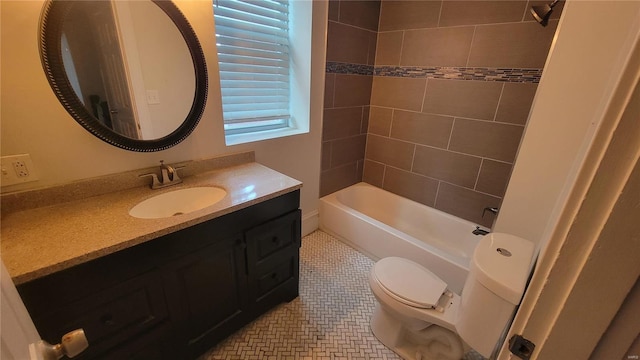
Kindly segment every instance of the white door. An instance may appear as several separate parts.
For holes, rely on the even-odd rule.
[[[36,360],[44,359],[33,351],[30,352],[30,348],[36,348],[31,344],[36,344],[40,341],[40,337],[7,271],[2,261],[0,279],[1,294],[0,303],[0,336],[1,340],[0,345],[0,358],[8,360],[23,360],[25,359]]]

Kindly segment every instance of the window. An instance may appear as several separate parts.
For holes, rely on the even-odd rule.
[[[289,5],[287,0],[265,0],[255,1],[227,0],[214,0],[214,9],[223,109],[225,135],[245,134],[277,129],[290,128],[292,124],[290,104],[291,81],[289,35]]]

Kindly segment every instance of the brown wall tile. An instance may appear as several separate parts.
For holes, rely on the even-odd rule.
[[[370,31],[331,21],[328,24],[327,47],[327,61],[341,62],[359,64],[369,64],[369,52],[370,42],[372,35],[375,40],[375,33]]]
[[[407,30],[405,32],[400,63],[403,66],[465,66],[469,55],[474,31],[474,27],[470,26],[468,27],[436,28],[432,29]]]
[[[554,35],[558,24],[558,20],[552,20],[545,28],[536,22],[528,22],[477,26],[468,63],[469,67],[502,67],[525,68],[543,68]]]
[[[364,158],[366,139],[366,135],[358,135],[354,137],[345,138],[332,141],[331,162],[331,167],[335,167],[360,160]]]
[[[484,159],[480,171],[476,186],[476,190],[500,197],[503,197],[510,177],[512,166],[511,164],[493,161],[488,159]]]
[[[390,107],[400,109],[416,111],[420,111],[426,83],[426,79],[405,78],[383,77],[375,76],[373,82],[371,97],[371,105],[375,106]]]
[[[404,31],[394,31],[392,32],[382,32],[378,34],[375,65],[400,65],[400,61]]]
[[[321,169],[322,171],[330,169],[331,165],[331,151],[332,143],[329,141],[324,141],[322,142],[321,153]]]
[[[393,109],[388,108],[384,108],[372,106],[370,109],[369,127],[368,132],[374,134],[389,137],[390,133],[392,119]]]
[[[407,141],[446,149],[449,139],[453,123],[453,118],[451,117],[413,112],[399,110],[395,110],[393,114],[393,121],[391,129],[391,137]]]
[[[324,108],[329,108],[333,107],[335,76],[335,74],[327,73],[325,73],[325,77],[324,100]]]
[[[520,126],[483,121],[460,119],[456,118],[454,124],[449,147],[450,150],[507,162],[513,162],[523,133],[524,127]]]
[[[362,119],[360,133],[365,135],[368,131],[368,126],[370,114],[370,106],[364,106],[363,109]]]
[[[537,88],[537,84],[533,83],[506,83],[499,103],[495,121],[510,123],[521,125],[525,125],[527,121],[528,117]]]
[[[381,3],[379,31],[384,31],[423,28],[436,27],[440,11],[441,1],[407,1],[383,0]]]
[[[367,137],[367,142],[365,158],[371,160],[379,162],[410,171],[415,145],[410,143],[369,134]]]
[[[385,165],[380,163],[368,160],[364,160],[364,168],[362,180],[372,185],[382,188],[383,186],[383,178],[385,169]]]
[[[495,216],[487,213],[482,219],[482,212],[485,207],[499,207],[501,202],[500,198],[480,193],[461,187],[441,182],[439,188],[435,208],[459,217],[487,227],[491,227],[493,223]]]
[[[376,54],[377,46],[377,33],[375,32],[371,32],[368,39],[369,47],[368,45],[367,61],[367,65],[374,65],[375,63]]]
[[[323,115],[323,130],[322,139],[325,141],[352,136],[357,135],[361,133],[361,127],[363,107],[348,107],[346,108],[339,108],[325,109]]]
[[[445,181],[472,189],[475,184],[482,158],[452,152],[445,150],[422,146],[417,146],[416,148],[412,171],[416,173],[428,176],[432,178]]]
[[[391,167],[386,167],[383,188],[388,191],[420,203],[430,206],[434,206],[438,183],[438,181]]]
[[[334,107],[361,106],[369,105],[371,96],[373,76],[356,75],[336,74],[335,83]]]
[[[435,207],[486,226],[491,226],[495,216],[489,215],[482,219],[482,209],[487,206],[498,206],[503,195],[537,85],[532,84],[384,77],[338,74],[326,74],[322,153],[321,196],[363,180],[409,198]],[[362,64],[420,66],[542,67],[558,22],[554,20],[545,28],[534,22],[529,12],[530,5],[548,3],[543,0],[462,1],[458,0],[432,1],[365,0],[341,1],[331,0],[329,4],[329,39],[327,61]],[[558,19],[563,2],[555,8],[552,19]],[[379,21],[376,20],[376,7],[380,8]]]
[[[471,118],[478,119],[493,120],[495,115],[496,110],[503,84],[498,82],[429,79],[427,85],[423,108],[422,112]]]
[[[444,0],[440,17],[439,26],[443,27],[448,26],[470,25],[509,22],[517,22],[521,21],[527,2],[523,0],[507,1],[476,1],[458,1]]]
[[[359,182],[358,174],[357,163],[352,163],[332,169],[326,171],[322,171],[320,175],[320,195],[321,197]]]
[[[377,31],[378,27],[379,14],[380,10],[380,1],[366,0],[351,0],[347,1],[340,1],[340,6],[339,21],[348,24],[374,31]]]
[[[339,21],[340,1],[341,0],[329,0],[328,7],[328,20]]]
[[[359,182],[362,181],[362,178],[364,170],[364,159],[359,159],[357,162],[357,173],[356,175]]]

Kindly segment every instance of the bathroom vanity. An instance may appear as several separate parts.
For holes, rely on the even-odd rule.
[[[56,344],[64,333],[82,327],[91,346],[77,359],[193,359],[241,327],[281,302],[291,301],[298,296],[299,247],[301,238],[300,183],[259,164],[247,163],[186,178],[181,187],[212,185],[224,188],[228,195],[220,203],[195,212],[164,219],[137,219],[119,215],[135,202],[151,194],[152,190],[139,188],[41,208],[22,211],[3,217],[3,259],[42,338]],[[75,210],[88,208],[92,203],[105,216],[91,219],[106,222],[93,227]],[[92,247],[94,251],[76,251],[64,242]],[[50,215],[28,221],[25,219],[44,214]],[[49,261],[39,251],[49,251]],[[65,218],[66,224],[50,224]],[[103,244],[86,245],[96,241]]]

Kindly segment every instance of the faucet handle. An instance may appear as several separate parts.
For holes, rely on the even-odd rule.
[[[140,174],[139,177],[143,177],[148,176],[152,177],[152,183],[150,187],[153,189],[155,189],[160,186],[160,182],[158,178],[157,174],[153,173],[148,173],[146,174]]]
[[[187,166],[180,166],[176,167],[173,167],[173,174],[172,181],[175,182],[177,181],[180,182],[183,180],[179,177],[178,172],[178,170],[185,168]]]
[[[485,213],[488,211],[495,215],[497,214],[499,209],[496,207],[485,207],[483,210],[482,214],[482,218],[484,218]]]

